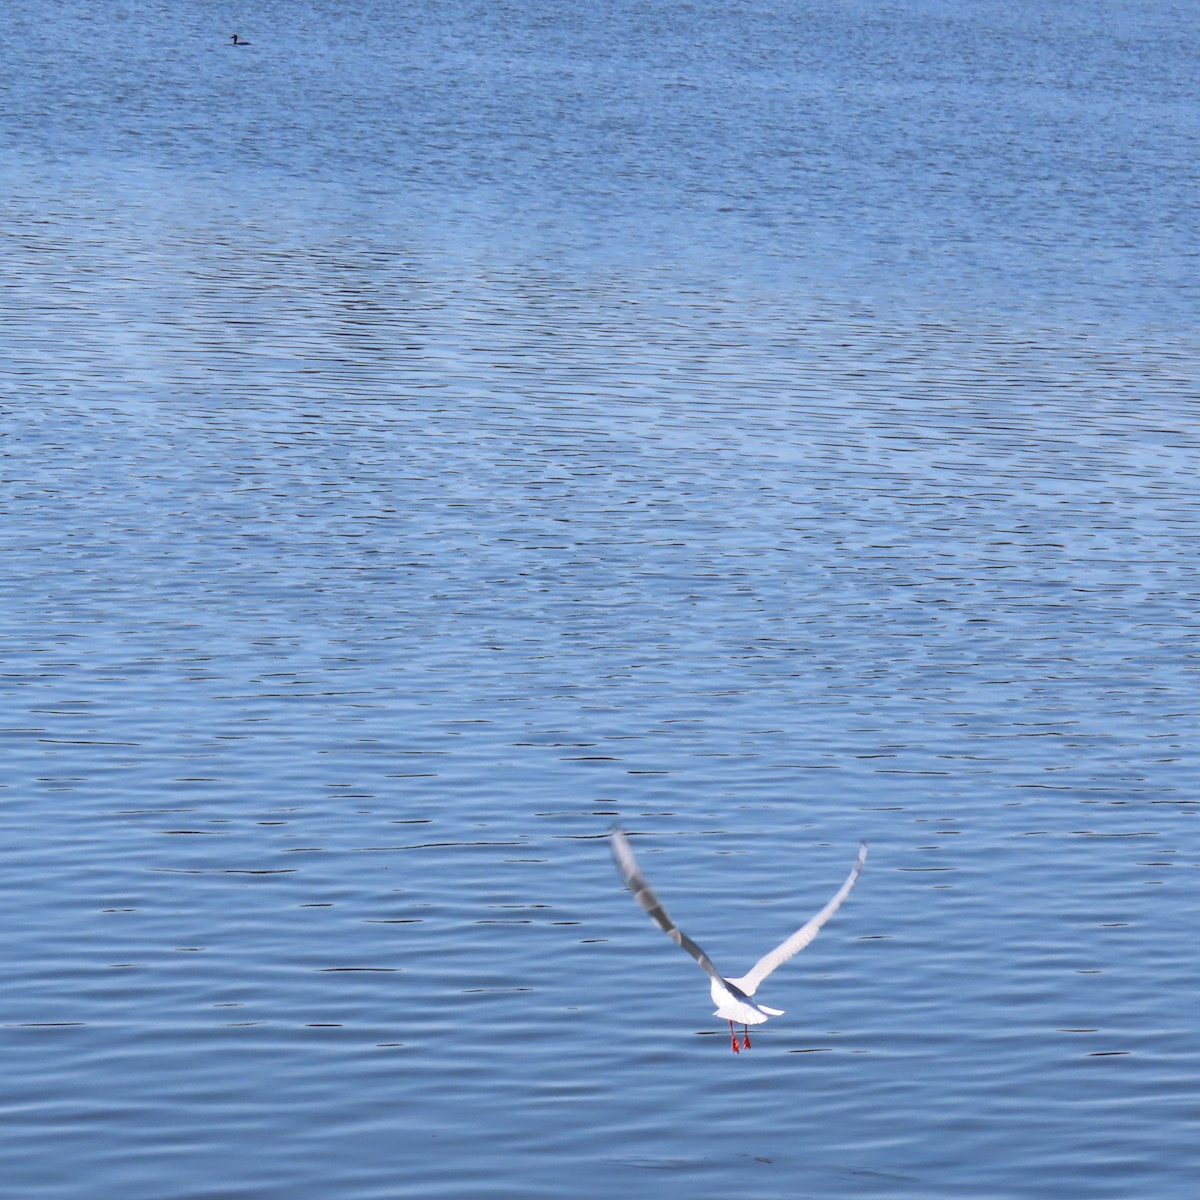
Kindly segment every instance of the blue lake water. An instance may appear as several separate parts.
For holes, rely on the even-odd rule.
[[[1200,381],[1197,288],[1200,11],[1176,3],[608,3],[145,5],[15,0],[6,16],[0,111],[0,434],[0,1193],[27,1200],[206,1200],[611,1197],[1192,1200],[1200,1167],[1198,708]],[[670,913],[735,976],[833,894],[865,837],[871,854],[855,892],[813,945],[767,980],[758,998],[783,1010],[735,1059],[700,974],[622,891],[604,841],[620,820]]]

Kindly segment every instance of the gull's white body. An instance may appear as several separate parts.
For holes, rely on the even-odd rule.
[[[668,916],[639,870],[626,834],[615,826],[610,835],[610,843],[618,871],[640,905],[660,927],[697,962],[710,978],[710,994],[717,1007],[714,1015],[732,1022],[746,1025],[763,1023],[771,1017],[782,1015],[782,1011],[756,1002],[753,998],[761,982],[779,966],[810,943],[825,923],[839,908],[855,884],[866,859],[867,845],[860,842],[858,857],[848,877],[836,894],[819,912],[782,943],[763,957],[741,978],[728,978],[721,975],[701,948],[681,931]],[[738,1049],[735,1037],[734,1050]]]
[[[710,984],[710,993],[713,1001],[717,1006],[715,1016],[746,1025],[764,1023],[769,1017],[783,1015],[784,1011],[758,1004],[733,980],[712,980]]]

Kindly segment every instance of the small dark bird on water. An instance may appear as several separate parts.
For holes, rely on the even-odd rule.
[[[240,39],[238,34],[234,33],[230,35],[231,39],[230,45],[241,46],[248,46],[253,44],[245,40]]]

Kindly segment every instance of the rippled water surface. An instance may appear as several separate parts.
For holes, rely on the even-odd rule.
[[[378,1197],[1191,1199],[1199,1169],[1197,725],[1200,397],[1196,328],[1197,10],[1176,4],[644,4],[292,3],[121,6],[15,0],[4,45],[0,521],[0,1179],[21,1200],[373,1200]],[[785,1010],[735,1059],[699,972],[622,892],[604,841],[620,820],[671,914],[736,976],[832,895],[865,837],[872,851],[857,889],[814,944],[764,983],[760,999]]]

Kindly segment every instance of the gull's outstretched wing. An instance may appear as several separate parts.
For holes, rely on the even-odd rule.
[[[693,958],[710,977],[724,984],[724,980],[704,951],[675,925],[640,872],[627,837],[620,827],[614,826],[610,834],[610,845],[618,871],[639,904],[665,933]]]
[[[746,975],[739,979],[728,980],[749,996],[753,996],[760,983],[779,966],[813,941],[822,927],[841,905],[855,884],[864,864],[867,854],[867,842],[861,842],[856,862],[846,880],[838,891],[822,909],[784,942],[759,960]]]

